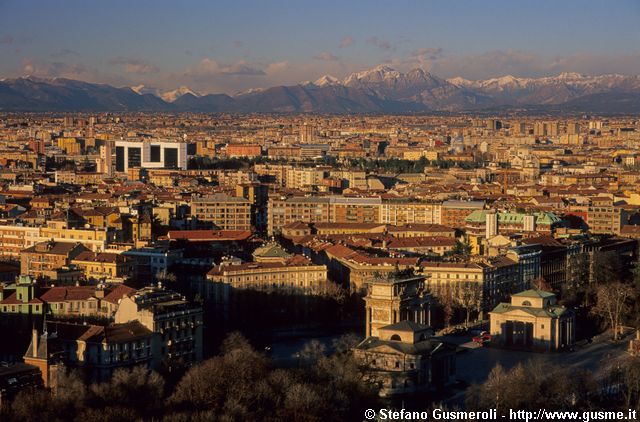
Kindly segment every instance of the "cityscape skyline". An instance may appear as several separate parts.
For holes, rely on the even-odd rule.
[[[638,420],[640,401],[640,42],[639,1],[565,0],[514,1],[366,0],[312,2],[288,0],[90,1],[0,0],[0,373],[0,421],[305,421],[461,420]]]
[[[68,2],[75,7],[58,8],[48,3],[3,1],[0,5],[0,54],[7,58],[0,65],[0,76],[5,78],[22,76],[59,77],[123,86],[144,86],[165,90],[186,86],[202,93],[234,93],[250,89],[312,81],[326,74],[339,78],[382,64],[404,71],[421,68],[444,78],[486,79],[510,74],[519,77],[551,76],[564,72],[575,72],[594,75],[611,73],[634,74],[640,66],[640,53],[636,46],[639,39],[632,27],[639,6],[632,1],[608,11],[605,19],[600,14],[602,2],[578,2],[548,3],[548,7],[497,2],[487,6],[464,1],[452,6],[443,2],[405,2],[391,9],[383,2],[355,2],[344,6],[334,2],[306,5],[284,2],[277,7],[246,1],[235,4],[191,2],[189,8],[164,2],[126,4],[112,1],[107,5]]]

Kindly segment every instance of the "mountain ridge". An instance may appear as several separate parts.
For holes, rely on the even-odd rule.
[[[117,87],[62,78],[47,79],[33,76],[0,80],[0,111],[181,111],[204,112],[251,112],[390,113],[440,111],[475,111],[500,107],[540,106],[585,111],[606,111],[609,106],[618,113],[622,112],[635,113],[640,112],[640,76],[615,74],[587,75],[571,72],[537,78],[526,78],[507,75],[481,80],[470,80],[459,77],[446,79],[436,76],[421,68],[416,68],[404,73],[384,64],[368,70],[352,73],[341,80],[327,74],[312,82],[304,82],[294,85],[252,89],[232,95],[222,94],[200,94],[186,86],[164,92],[141,85],[133,87]]]

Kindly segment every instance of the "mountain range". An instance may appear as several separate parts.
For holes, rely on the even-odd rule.
[[[341,80],[327,74],[314,82],[303,82],[296,85],[254,89],[232,95],[222,94],[202,95],[185,86],[166,92],[143,86],[117,88],[113,86],[60,78],[49,79],[29,77],[0,80],[0,111],[182,111],[205,112],[284,112],[345,113],[395,113],[441,111],[475,111],[511,108],[528,108],[601,113],[640,113],[640,75],[611,75],[588,76],[575,73],[563,73],[554,77],[524,78],[509,76],[476,81],[460,78],[442,79],[422,69],[414,69],[404,73],[386,66],[379,66],[370,70],[354,73]]]

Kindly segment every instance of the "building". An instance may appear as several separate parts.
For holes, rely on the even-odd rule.
[[[4,406],[16,397],[19,392],[35,390],[43,387],[43,381],[40,369],[35,366],[22,363],[17,363],[0,367],[0,407]]]
[[[418,257],[383,257],[373,256],[352,249],[343,245],[337,244],[326,248],[323,252],[328,266],[331,280],[336,280],[347,286],[353,291],[358,291],[366,287],[367,281],[373,277],[394,273],[399,270],[409,270],[415,268],[419,261]]]
[[[230,287],[237,289],[245,289],[295,291],[310,293],[318,292],[327,282],[327,268],[323,265],[316,265],[307,258],[301,255],[290,254],[277,243],[271,242],[256,249],[253,253],[253,262],[242,262],[237,259],[225,259],[221,264],[214,267],[207,273],[207,279],[214,283],[221,283],[222,291]]]
[[[79,242],[87,248],[95,252],[99,252],[104,251],[114,234],[112,230],[108,230],[96,228],[74,228],[60,227],[50,220],[46,226],[42,227],[34,227],[22,225],[0,225],[0,257],[18,260],[21,258],[22,250],[33,246],[38,243],[51,241],[62,242]]]
[[[115,287],[95,286],[65,286],[39,287],[29,276],[20,276],[16,284],[4,286],[0,291],[0,315],[26,315],[79,316],[93,316],[105,318],[112,318],[118,305],[118,301],[126,295],[131,294],[135,290],[124,285],[119,285]]]
[[[307,123],[305,123],[300,126],[300,134],[299,138],[301,143],[313,143],[315,140],[315,130],[314,126]]]
[[[442,219],[441,214],[441,203],[418,202],[395,200],[383,200],[380,206],[380,217],[379,222],[399,226],[411,224],[441,224]]]
[[[115,314],[115,324],[121,324],[138,321],[156,336],[155,349],[151,351],[153,358],[150,364],[152,368],[165,368],[169,370],[190,365],[203,360],[203,310],[200,306],[190,302],[177,293],[160,287],[146,287],[122,298]]]
[[[130,168],[159,169],[176,169],[187,170],[188,154],[187,142],[164,140],[153,140],[137,141],[119,140],[115,142],[115,171],[127,173]]]
[[[456,365],[455,366],[456,347],[431,336],[431,328],[427,325],[405,320],[397,323],[378,327],[376,336],[369,336],[353,349],[354,357],[366,367],[368,380],[379,385],[379,393],[382,397],[431,391],[443,387],[452,382],[455,375]]]
[[[516,212],[501,212],[494,210],[475,210],[468,215],[465,220],[466,224],[465,228],[467,233],[472,235],[490,238],[499,234],[526,233],[551,234],[554,229],[561,225],[561,219],[553,213],[544,211],[532,213]]]
[[[441,210],[441,224],[448,227],[459,228],[464,228],[466,225],[466,219],[472,211],[483,210],[485,206],[485,201],[471,201],[447,200],[442,203]]]
[[[163,246],[157,246],[155,247],[144,247],[126,250],[121,255],[132,258],[135,263],[135,274],[139,280],[153,281],[160,275],[166,274],[170,267],[178,261],[183,255],[182,249],[173,249]]]
[[[466,300],[473,299],[474,304],[472,311],[486,312],[493,308],[499,301],[507,299],[511,293],[522,290],[526,288],[520,275],[524,273],[517,262],[504,256],[500,256],[489,259],[478,260],[473,262],[425,262],[421,264],[423,273],[426,278],[426,286],[434,297],[450,296],[454,298],[460,297],[459,293],[464,292]],[[468,298],[469,294],[473,294],[472,298]],[[470,306],[470,303],[461,305]]]
[[[321,197],[303,196],[284,196],[277,198],[270,198],[268,204],[267,229],[269,236],[280,232],[284,226],[299,221],[307,223],[341,223],[411,225],[440,224],[440,203],[435,203],[392,200],[384,200],[379,197],[350,197],[333,195]]]
[[[367,293],[365,297],[366,319],[366,336],[378,337],[380,328],[403,321],[407,321],[429,325],[430,321],[429,308],[430,296],[425,289],[425,277],[406,273],[396,272],[383,276],[371,278],[367,284]]]
[[[323,265],[315,265],[308,259],[300,255],[291,255],[293,256],[280,258],[265,262],[244,262],[246,263],[224,261],[219,265],[212,268],[207,274],[207,280],[216,283],[222,283],[237,289],[262,289],[287,290],[309,292],[317,291],[327,280],[327,268]]]
[[[283,196],[276,198],[269,198],[267,220],[267,233],[270,235],[280,233],[283,227],[291,223],[299,221],[306,222],[330,222],[330,197],[289,197]]]
[[[571,346],[575,340],[575,318],[573,312],[562,306],[557,304],[556,296],[552,293],[539,290],[528,290],[512,295],[510,303],[501,303],[490,312],[490,333],[492,337],[492,343],[505,347],[509,347],[545,351],[556,351]]]
[[[60,242],[50,241],[39,243],[22,251],[20,258],[21,268],[21,274],[29,275],[38,278],[46,278],[57,279],[56,274],[56,270],[69,266],[76,257],[88,249],[78,242]]]
[[[71,263],[78,266],[82,271],[86,279],[93,279],[115,281],[123,281],[129,277],[135,277],[135,266],[133,260],[129,257],[125,255],[113,253],[95,253],[91,251],[84,251],[72,259]]]
[[[200,221],[213,223],[217,228],[225,230],[251,230],[252,215],[251,210],[252,205],[250,201],[242,197],[236,197],[223,194],[216,194],[205,196],[192,198],[191,211],[193,217]]]
[[[247,157],[251,158],[261,156],[262,152],[261,146],[256,144],[228,144],[226,147],[226,155],[229,157]]]

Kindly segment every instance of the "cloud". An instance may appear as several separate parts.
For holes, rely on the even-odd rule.
[[[412,57],[421,58],[431,60],[436,60],[443,56],[443,49],[438,47],[439,48],[423,48],[412,51],[411,54]]]
[[[406,56],[387,59],[385,63],[404,71],[418,67],[425,69],[436,75],[447,78],[460,76],[469,79],[486,79],[503,76],[510,74],[519,77],[533,77],[554,76],[564,72],[575,72],[592,75],[596,75],[616,73],[625,74],[637,74],[640,67],[640,53],[626,54],[606,54],[578,53],[561,56],[547,56],[520,50],[493,50],[475,54],[461,55],[446,54],[441,48],[422,48],[410,52]]]
[[[382,50],[390,50],[392,49],[392,45],[389,41],[380,39],[376,36],[372,36],[372,37],[367,38],[366,42],[375,46]]]
[[[140,59],[123,57],[119,56],[109,60],[109,65],[123,65],[126,73],[135,74],[151,74],[159,72],[159,68],[156,66],[146,61]]]
[[[235,48],[242,48],[244,45],[245,44],[241,41],[240,41],[237,40],[232,42],[232,46]]]
[[[324,51],[312,57],[315,58],[313,59],[324,61],[335,61],[339,60],[339,58],[329,52]]]
[[[48,78],[55,78],[59,77],[71,79],[90,80],[94,79],[93,70],[82,64],[75,64],[60,62],[47,62],[29,58],[22,59],[22,70],[23,74],[43,77]]]
[[[264,70],[244,60],[240,60],[234,63],[223,65],[219,64],[215,59],[207,58],[203,58],[198,65],[187,70],[186,74],[199,77],[214,76],[262,76],[266,74]]]
[[[339,44],[339,48],[344,48],[350,46],[355,42],[354,38],[350,36],[345,36],[347,37],[342,38]]]
[[[0,36],[0,45],[9,45],[13,44],[15,40],[11,35],[5,34]]]

